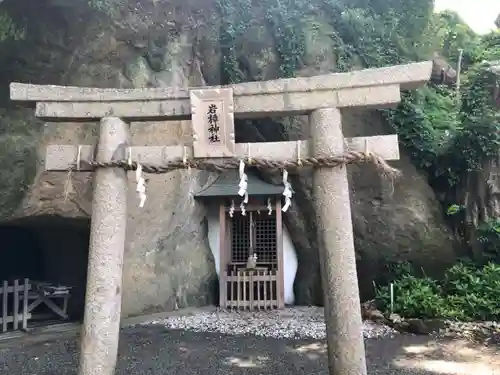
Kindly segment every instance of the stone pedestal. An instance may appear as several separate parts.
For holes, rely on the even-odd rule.
[[[127,186],[128,182],[125,169],[120,168],[102,168],[97,170],[95,176],[92,209],[91,229],[84,323],[82,329],[80,366],[78,375],[114,375],[117,357],[120,322],[122,287],[122,272],[127,216]],[[101,120],[100,133],[96,157],[97,162],[108,162],[114,159],[123,160],[129,141],[129,125],[118,118],[107,117]]]
[[[349,190],[346,167],[337,168],[321,168],[314,170],[313,189],[314,201],[317,218],[319,248],[324,296],[325,316],[327,335],[329,370],[330,375],[367,375],[366,363],[355,256]],[[315,110],[310,116],[312,143],[312,155],[319,156],[340,155],[344,150],[344,140],[342,132],[340,111],[335,108]]]

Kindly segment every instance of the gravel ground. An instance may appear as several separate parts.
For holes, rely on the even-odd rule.
[[[231,335],[250,335],[282,339],[293,339],[302,338],[325,339],[325,327],[323,307],[295,307],[276,311],[240,312],[230,312],[222,310],[213,312],[203,312],[186,316],[173,316],[163,319],[148,321],[142,324],[149,325],[161,325],[171,329],[181,329],[196,332],[214,332]],[[398,332],[389,327],[367,321],[363,323],[365,338],[373,338],[394,335]]]
[[[297,332],[304,336],[319,334],[320,329],[311,333],[304,327],[300,329],[297,322],[309,317],[303,326],[314,325],[321,319],[311,310],[293,310],[284,311],[273,317],[268,314],[240,314],[238,324],[231,322],[227,313],[219,312],[219,326],[223,326],[222,322],[229,323],[231,328],[217,328],[207,321],[211,315],[195,314],[190,317],[174,317],[123,329],[121,335],[117,375],[222,375],[226,374],[241,375],[294,375],[307,374],[328,375],[324,339],[298,338]],[[366,338],[367,360],[370,375],[500,375],[500,353],[491,348],[473,345],[467,342],[422,336],[396,335],[384,333],[375,338]],[[0,374],[19,375],[77,375],[78,341],[73,334],[54,334],[41,339],[29,336],[3,343],[0,347]],[[286,338],[279,339],[262,336],[263,332],[279,336],[269,321],[270,317],[294,334],[294,339]],[[205,328],[215,330],[242,329],[239,335],[233,331],[231,335],[217,332],[195,332],[197,320],[203,322]],[[243,330],[241,322],[261,331],[261,336],[249,335],[249,329]],[[177,330],[166,327],[182,324],[191,325],[191,330]]]

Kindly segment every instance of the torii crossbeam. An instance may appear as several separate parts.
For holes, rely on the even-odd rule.
[[[304,78],[293,78],[187,90],[151,89],[107,89],[33,85],[11,83],[11,100],[36,102],[36,116],[49,121],[92,121],[98,119],[101,123],[98,146],[60,145],[49,146],[46,157],[46,171],[96,170],[93,202],[87,290],[79,375],[113,375],[116,363],[121,303],[121,281],[127,212],[127,166],[133,168],[139,163],[145,165],[145,171],[162,173],[177,168],[203,165],[196,160],[217,160],[235,167],[234,160],[253,158],[264,166],[271,165],[287,168],[301,163],[315,167],[313,192],[316,211],[327,333],[329,368],[332,375],[366,375],[366,367],[347,175],[344,163],[371,160],[366,151],[377,155],[377,159],[394,160],[399,158],[397,135],[343,139],[341,107],[368,107],[377,108],[397,105],[400,100],[400,90],[412,89],[425,84],[431,76],[432,61],[405,65]],[[234,117],[247,118],[270,116],[308,114],[311,128],[311,139],[298,142],[282,142],[239,144],[234,141]],[[158,146],[147,147],[131,146],[128,122],[154,120],[191,119],[193,126],[193,144],[166,147]]]

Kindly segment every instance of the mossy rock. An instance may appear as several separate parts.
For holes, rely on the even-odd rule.
[[[26,192],[32,183],[36,174],[37,164],[37,143],[38,137],[34,135],[28,135],[8,134],[0,137],[0,170],[2,171],[0,181],[0,219],[4,219],[8,217],[18,208],[22,201]]]
[[[4,220],[10,216],[20,205],[24,197],[26,192],[32,184],[36,174],[38,161],[37,147],[40,139],[39,135],[42,128],[43,123],[35,119],[31,109],[22,110],[12,109],[2,109],[0,113],[0,153],[0,220]]]

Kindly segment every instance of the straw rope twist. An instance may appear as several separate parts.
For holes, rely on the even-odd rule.
[[[238,169],[241,159],[248,166],[254,167],[265,170],[277,171],[285,169],[291,171],[306,167],[319,168],[329,168],[338,167],[350,164],[364,164],[369,163],[374,164],[382,174],[392,178],[400,176],[400,172],[396,169],[388,165],[384,159],[372,153],[354,152],[350,151],[338,156],[324,157],[309,157],[298,160],[280,161],[261,159],[252,157],[250,161],[248,158],[204,158],[185,160],[181,159],[168,162],[163,165],[151,165],[140,163],[142,167],[143,172],[153,174],[160,174],[167,173],[174,170],[191,168],[201,170],[216,172],[220,173],[230,169]],[[127,160],[118,160],[107,162],[92,162],[88,163],[93,169],[104,168],[122,168],[128,170],[136,170],[138,163]]]

